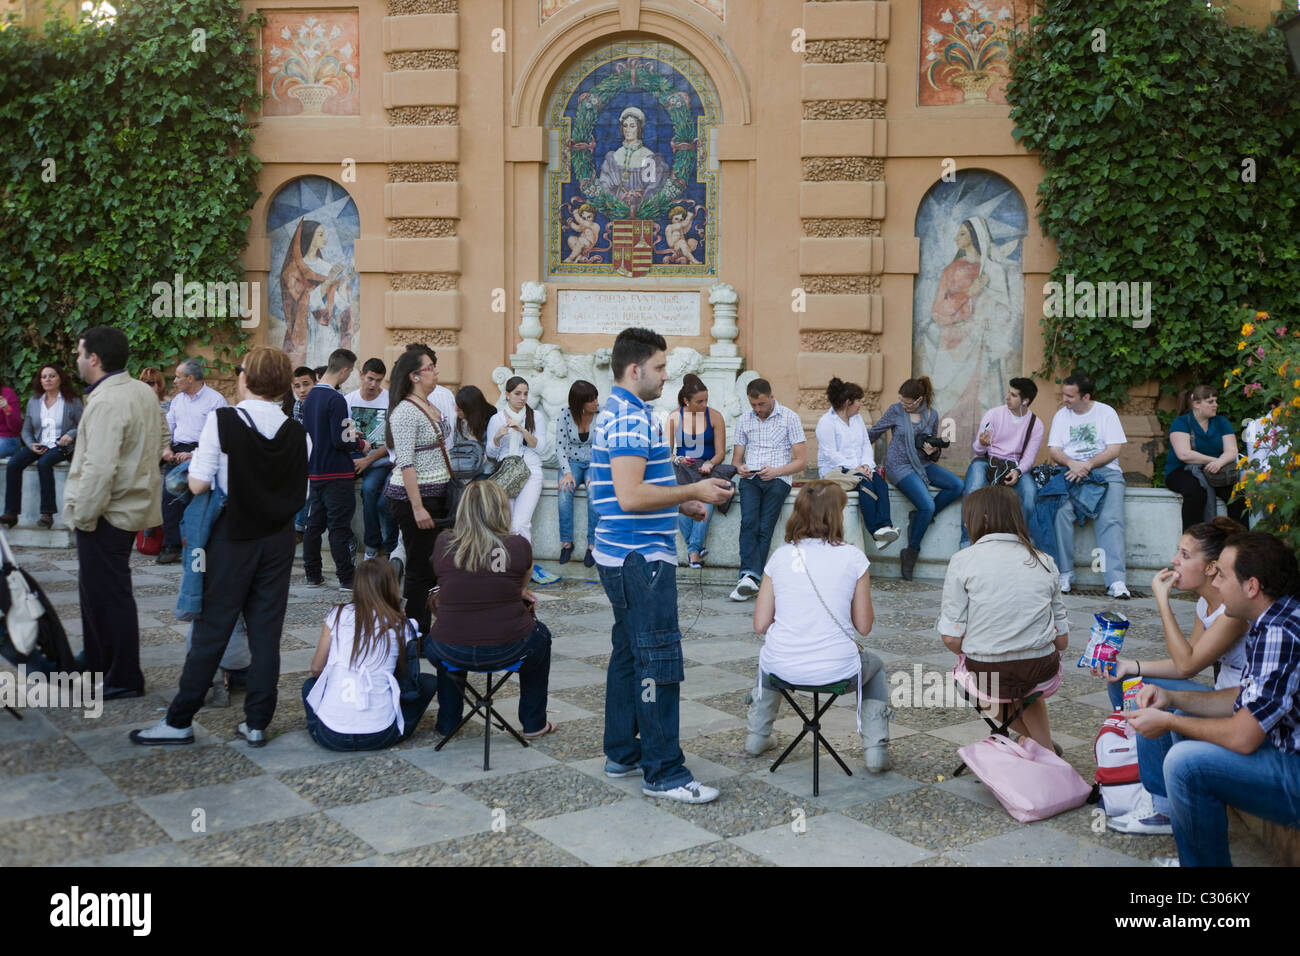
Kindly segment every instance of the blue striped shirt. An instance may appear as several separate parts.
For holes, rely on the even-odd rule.
[[[1285,753],[1300,754],[1300,598],[1289,596],[1277,599],[1254,623],[1246,635],[1246,653],[1248,661],[1234,709],[1247,708],[1259,723],[1273,746]]]
[[[672,506],[652,512],[624,512],[615,495],[610,464],[612,458],[633,455],[646,460],[644,483],[659,485],[676,485],[676,479],[663,429],[652,408],[626,389],[615,386],[593,425],[594,432],[591,464],[588,474],[589,493],[599,518],[595,539],[594,556],[599,565],[620,568],[631,553],[638,552],[648,561],[663,561],[676,564],[677,507]]]

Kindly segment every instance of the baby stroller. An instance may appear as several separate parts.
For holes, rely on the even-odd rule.
[[[35,578],[19,566],[4,533],[0,528],[0,655],[15,665],[25,665],[29,671],[69,673],[76,668],[65,630],[54,607]],[[6,710],[20,721],[23,716],[14,708],[6,705]]]

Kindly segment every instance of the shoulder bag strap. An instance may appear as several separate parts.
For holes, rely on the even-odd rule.
[[[850,640],[857,644],[857,640],[829,608],[820,593],[812,576],[810,568],[806,557],[800,548],[795,544],[794,549],[796,555],[804,566],[804,570],[808,577],[809,582],[819,602],[830,617]]]
[[[1030,414],[1030,420],[1027,427],[1024,439],[1022,443],[1022,447],[1017,457],[1017,463],[1023,459],[1036,421],[1036,417],[1032,411]]]
[[[408,402],[421,411],[434,429],[435,435],[446,466],[448,471],[449,480],[454,479],[454,475],[447,451],[444,443],[440,425],[430,416],[426,410],[422,408],[408,397],[402,400]]]

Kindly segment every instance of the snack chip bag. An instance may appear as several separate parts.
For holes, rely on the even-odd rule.
[[[1091,629],[1088,646],[1078,662],[1077,667],[1099,668],[1103,674],[1114,675],[1116,671],[1116,664],[1129,623],[1128,619],[1116,612],[1108,611],[1094,614],[1095,622]]]

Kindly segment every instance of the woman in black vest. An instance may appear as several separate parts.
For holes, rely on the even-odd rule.
[[[240,612],[245,616],[251,655],[245,702],[245,720],[236,730],[251,746],[262,747],[276,706],[280,644],[296,544],[293,519],[306,499],[309,440],[303,427],[282,412],[279,401],[291,383],[293,368],[285,352],[262,346],[251,351],[238,371],[239,405],[215,410],[207,417],[189,472],[189,490],[198,495],[214,485],[226,495],[225,507],[211,529],[204,554],[186,554],[186,560],[204,560],[203,609],[194,623],[192,641],[176,694],[164,719],[151,728],[131,732],[131,741],[144,745],[193,743],[192,718],[202,705]]]

